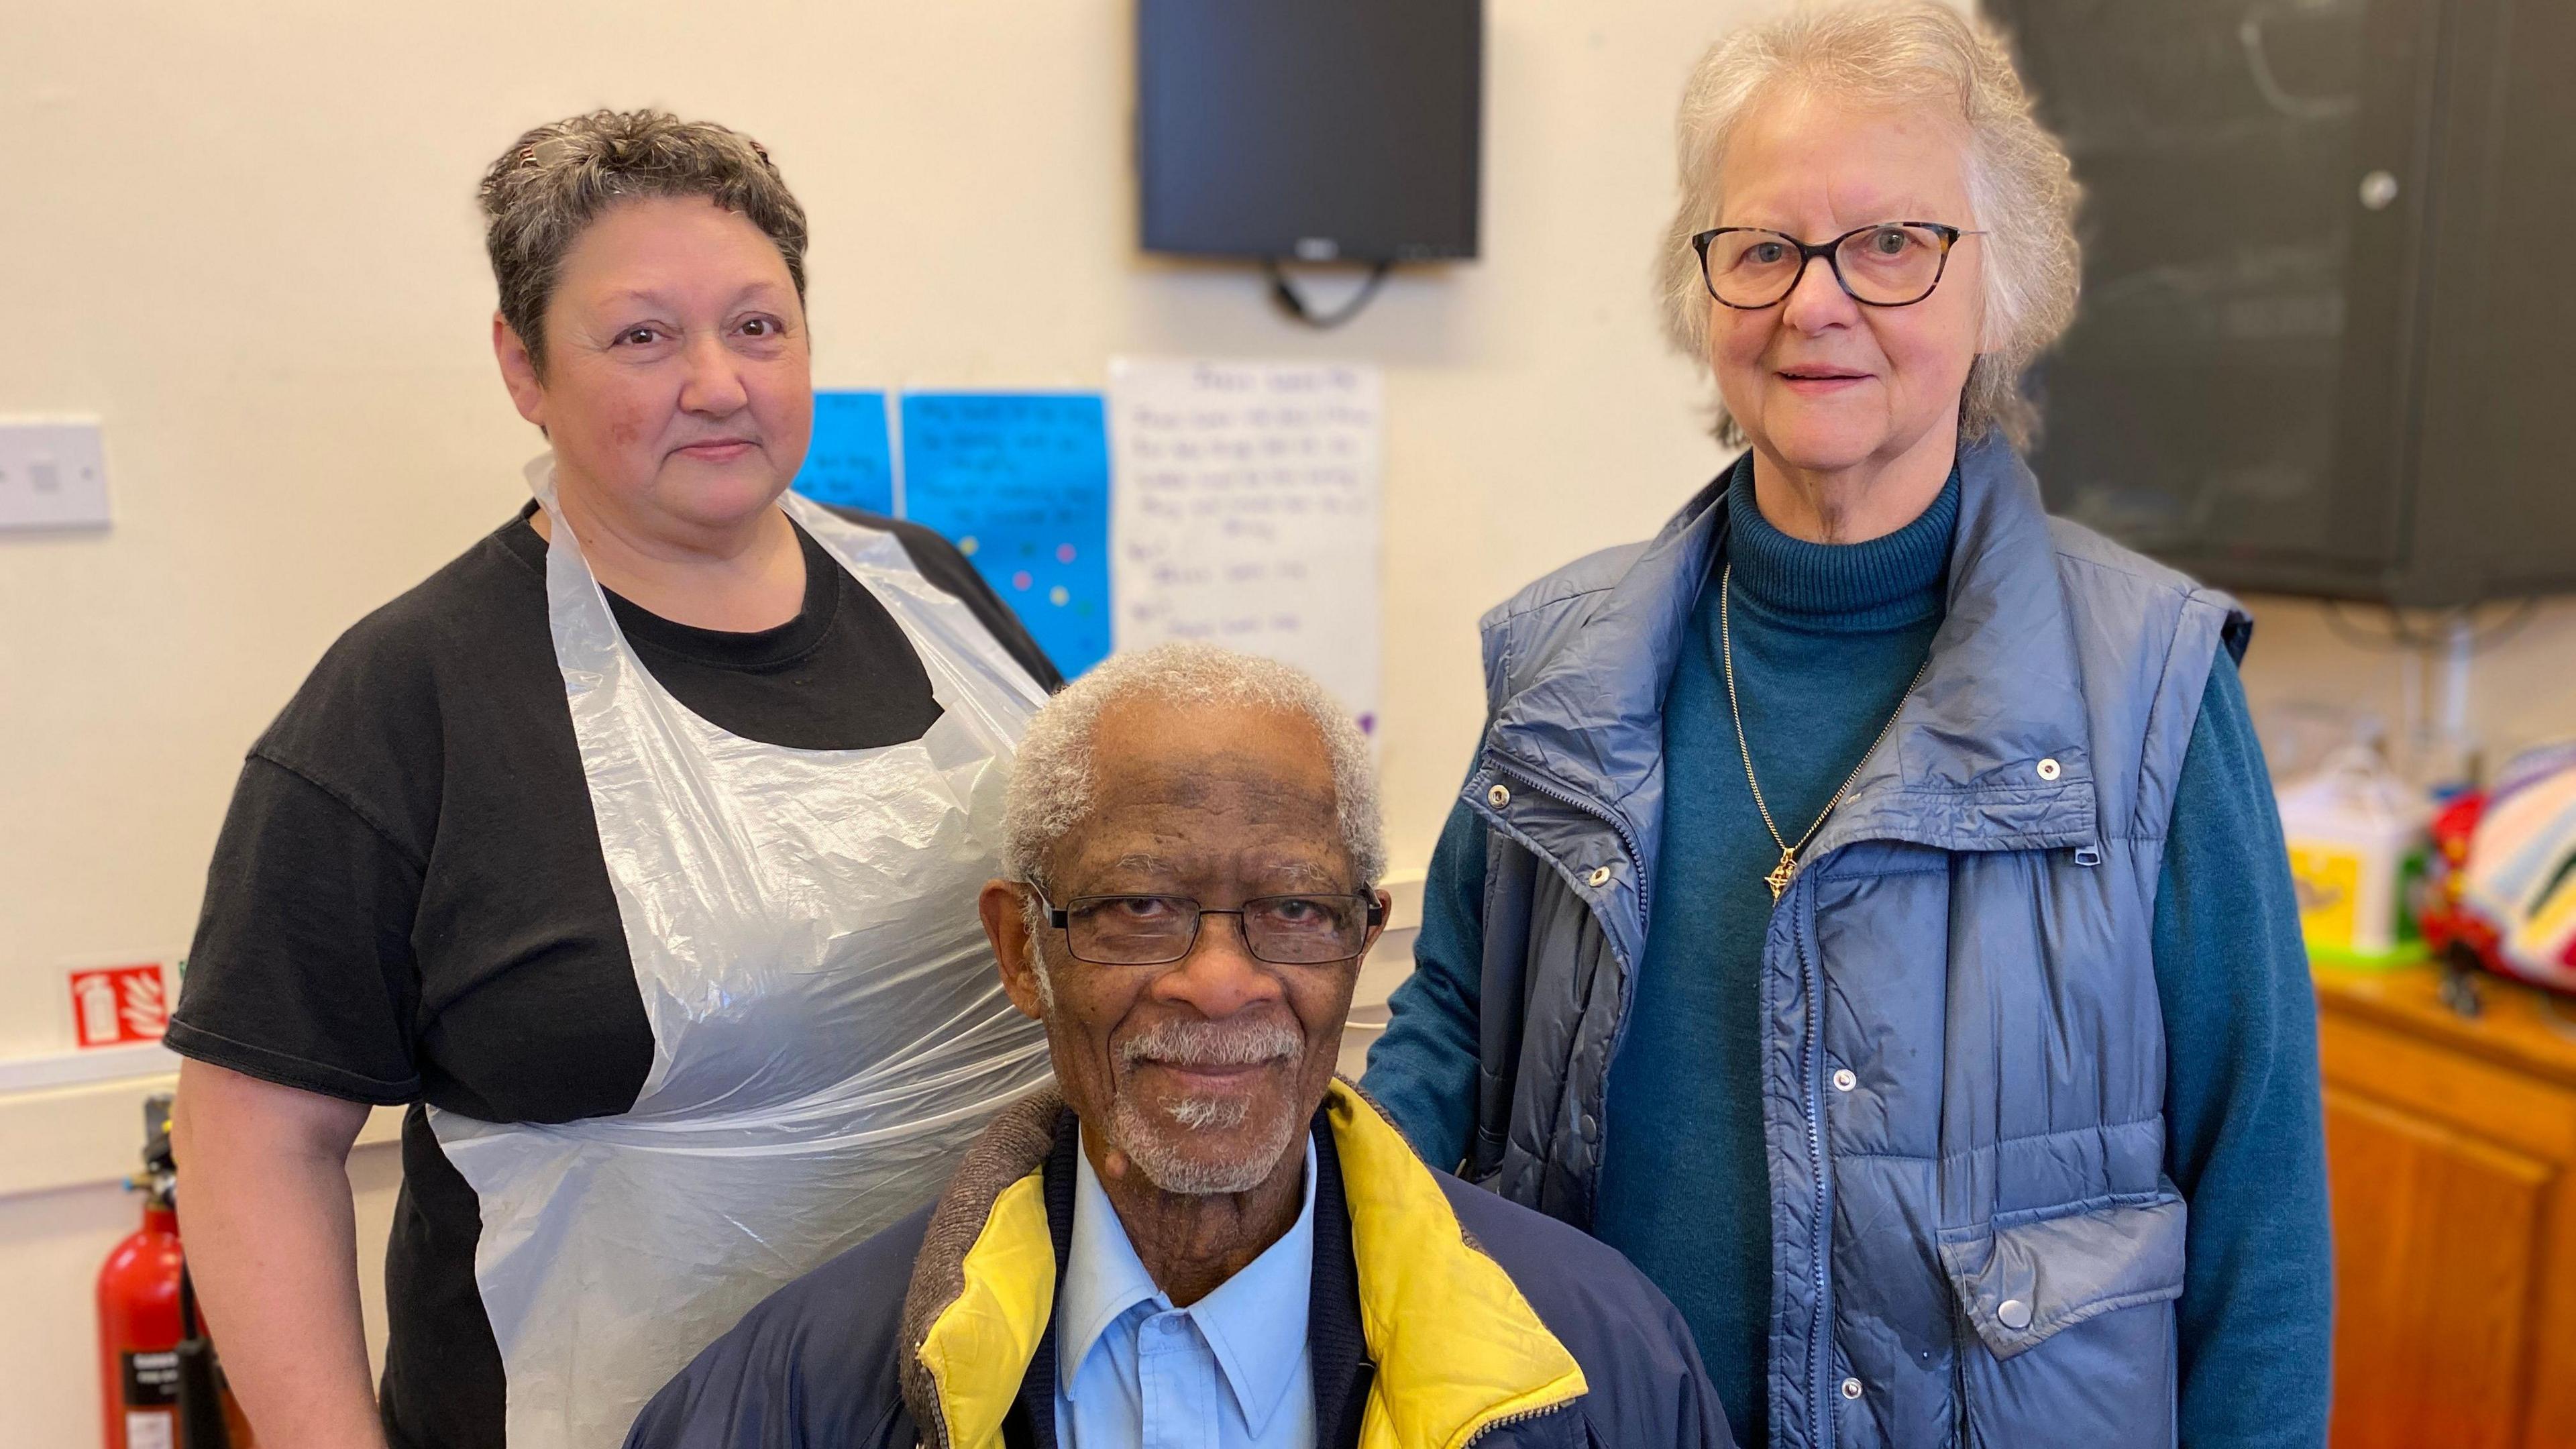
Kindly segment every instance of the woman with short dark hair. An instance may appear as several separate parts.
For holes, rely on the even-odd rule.
[[[726,128],[645,111],[581,115],[528,132],[491,166],[480,192],[500,301],[491,336],[510,399],[549,441],[517,517],[342,636],[250,753],[218,846],[170,1046],[184,1055],[177,1121],[190,1260],[234,1385],[265,1447],[615,1445],[650,1392],[766,1292],[926,1201],[986,1114],[1046,1074],[1044,1044],[1001,996],[974,904],[997,847],[1002,786],[1020,729],[1057,675],[959,553],[918,527],[824,509],[788,492],[812,430],[802,211],[762,147]],[[405,1104],[405,1184],[388,1256],[389,1340],[381,1412],[368,1387],[345,1156],[371,1104]]]

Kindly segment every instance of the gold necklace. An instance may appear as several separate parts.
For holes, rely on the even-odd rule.
[[[1781,838],[1754,774],[1739,707],[1732,660],[1729,600],[1732,561],[1721,570],[1721,645],[1723,669],[1733,722],[1751,793],[1768,832],[1781,851],[1779,861],[1764,878],[1777,905],[1794,877],[1799,854],[1848,794],[1868,762],[1892,730],[1904,698],[1920,685],[1931,663],[1928,656],[1870,747],[1815,820],[1793,845]]]

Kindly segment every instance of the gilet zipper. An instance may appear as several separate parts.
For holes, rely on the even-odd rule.
[[[1801,979],[1806,995],[1806,1125],[1815,1203],[1810,1256],[1815,1297],[1808,1348],[1814,1449],[1831,1449],[1835,1436],[1835,1389],[1830,1385],[1829,1320],[1829,1256],[1832,1230],[1830,1182],[1822,1144],[1823,1080],[1822,1047],[1824,1007],[1820,972],[1808,944],[1798,938],[1797,917],[1791,917],[1788,933],[1792,946],[1798,950]],[[1796,910],[1803,879],[1792,884],[1790,899],[1782,901],[1781,909]]]
[[[1636,892],[1640,941],[1650,923],[1649,875],[1640,845],[1624,820],[1614,812],[1542,778],[1518,763],[1508,770],[1498,761],[1492,771],[1492,777],[1510,776],[1541,795],[1598,820],[1610,827],[1620,840],[1629,862]],[[1610,1112],[1605,1070],[1599,1107],[1596,1112],[1595,1166],[1605,1159]],[[1609,1045],[1607,1060],[1615,1061],[1633,1016],[1624,1003]]]
[[[1649,921],[1649,886],[1642,852],[1635,837],[1623,819],[1614,812],[1563,787],[1543,779],[1516,761],[1508,769],[1498,763],[1492,773],[1497,777],[1507,774],[1524,786],[1546,797],[1590,816],[1609,826],[1619,838],[1632,866],[1641,930]]]
[[[1967,1319],[1966,1310],[1953,1284],[1952,1291],[1953,1317],[1952,1392],[1953,1449],[1972,1449],[1970,1413],[1967,1398],[1966,1358],[1970,1348],[1973,1330]]]

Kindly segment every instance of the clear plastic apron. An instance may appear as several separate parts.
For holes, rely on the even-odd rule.
[[[432,1108],[435,1136],[480,1199],[476,1277],[506,1371],[508,1443],[515,1449],[615,1449],[645,1400],[766,1294],[936,1196],[958,1152],[994,1110],[1046,1077],[1044,1035],[1003,997],[977,911],[977,891],[994,870],[1009,760],[1042,691],[961,603],[924,581],[894,536],[858,527],[791,493],[781,506],[888,609],[922,660],[942,715],[920,741],[877,749],[809,752],[760,744],[725,732],[685,709],[636,661],[555,504],[550,457],[527,471],[554,524],[546,569],[550,623],[603,851],[654,1042],[653,1067],[630,1112],[558,1125],[487,1123]]]

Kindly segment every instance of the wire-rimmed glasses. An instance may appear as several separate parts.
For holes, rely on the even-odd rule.
[[[1167,964],[1185,959],[1192,951],[1205,916],[1237,916],[1248,952],[1257,960],[1278,965],[1320,965],[1359,957],[1367,942],[1369,930],[1384,922],[1384,908],[1373,894],[1289,894],[1252,898],[1233,909],[1205,908],[1189,897],[1153,894],[1082,896],[1056,907],[1040,888],[1031,885],[1051,927],[1066,932],[1068,948],[1074,959],[1095,965],[1134,966]]]

